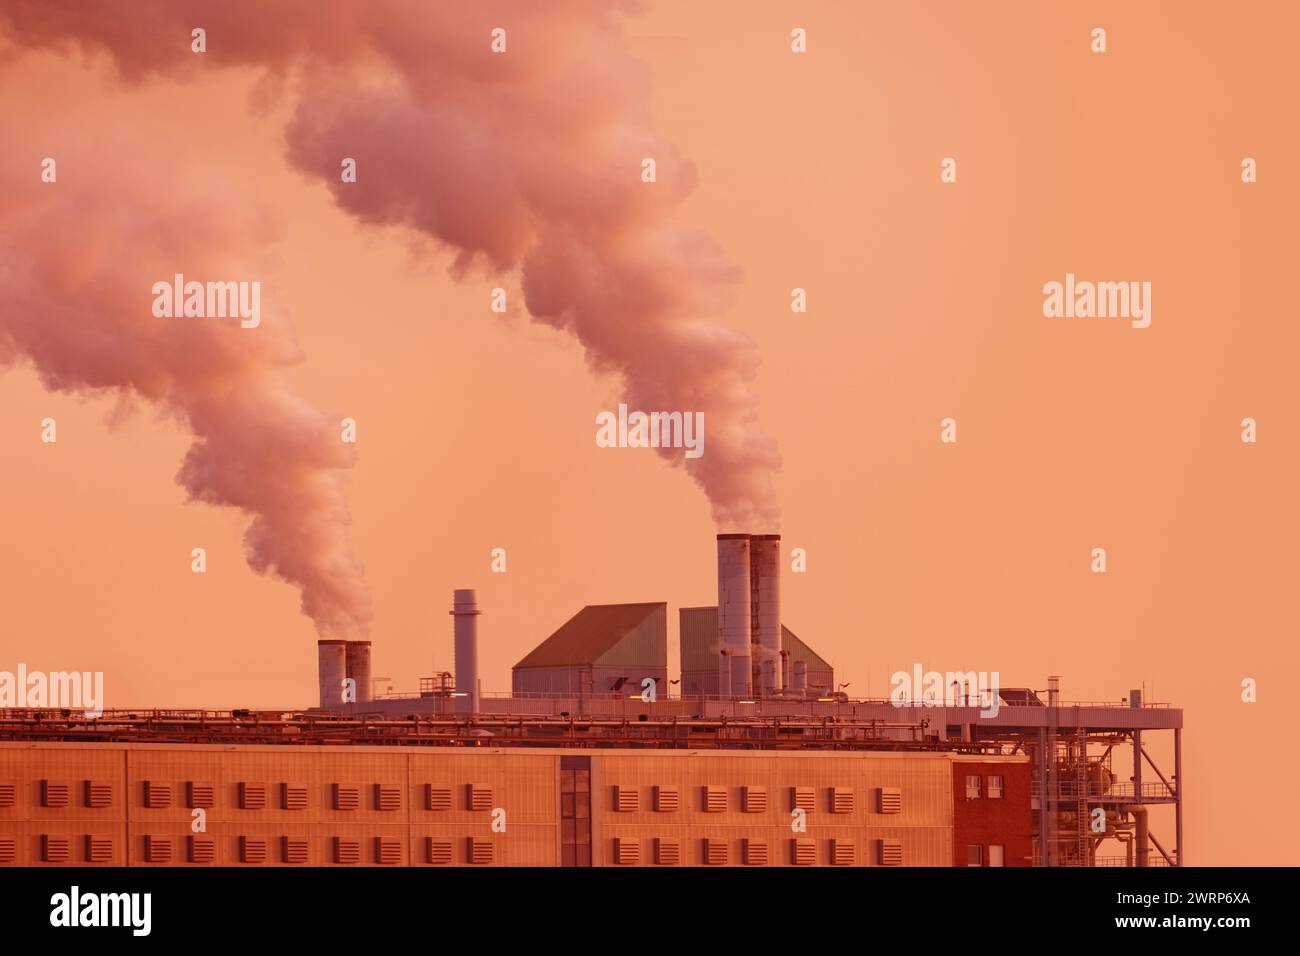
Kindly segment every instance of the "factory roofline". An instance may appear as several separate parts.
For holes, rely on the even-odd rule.
[[[553,667],[565,667],[587,665],[599,660],[659,608],[667,609],[667,602],[645,602],[585,606],[516,664],[514,668]]]

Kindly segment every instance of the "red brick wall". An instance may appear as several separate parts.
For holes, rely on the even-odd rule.
[[[1033,820],[1030,791],[1031,771],[1028,761],[993,762],[989,761],[955,761],[953,765],[954,825],[954,866],[967,866],[969,845],[982,846],[983,865],[989,865],[991,845],[1005,846],[1005,866],[1031,866]],[[1003,796],[999,799],[989,798],[988,777],[1002,775],[1004,783]],[[980,797],[976,799],[967,799],[966,780],[968,775],[981,777]]]

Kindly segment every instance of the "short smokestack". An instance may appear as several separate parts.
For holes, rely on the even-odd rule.
[[[761,676],[761,689],[754,691],[765,697],[775,697],[785,688],[780,666],[781,642],[781,614],[780,591],[781,557],[780,534],[752,535],[750,543],[752,608],[751,617],[753,653],[759,665],[757,669]]]
[[[456,697],[455,711],[459,713],[477,713],[479,709],[479,688],[477,654],[477,617],[480,613],[474,589],[456,589],[453,596],[453,608],[450,612],[454,618],[454,666]]]
[[[361,704],[370,702],[372,698],[371,659],[371,641],[347,641],[346,646],[346,657],[347,677],[354,682],[356,703]]]
[[[347,642],[343,640],[318,640],[318,657],[319,705],[322,710],[336,710],[343,706],[343,694],[344,682],[347,676]]]
[[[729,667],[719,691],[722,697],[750,697],[752,693],[751,649],[752,639],[752,601],[750,539],[749,534],[719,534],[717,538],[718,560],[718,616],[720,648]]]

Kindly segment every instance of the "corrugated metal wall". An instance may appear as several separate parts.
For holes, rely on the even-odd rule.
[[[355,851],[360,865],[427,865],[434,860],[464,866],[476,857],[493,865],[554,866],[559,860],[559,760],[565,753],[590,759],[593,862],[615,866],[614,840],[636,845],[641,865],[655,865],[656,840],[679,845],[680,865],[706,865],[705,840],[725,850],[726,865],[743,865],[745,841],[767,846],[767,865],[792,865],[794,840],[813,840],[817,866],[832,863],[832,841],[851,846],[855,865],[879,865],[878,841],[899,840],[905,865],[950,865],[953,859],[953,764],[948,754],[446,748],[413,750],[377,747],[253,747],[141,745],[0,744],[0,783],[15,783],[15,806],[0,808],[0,839],[15,838],[17,865],[42,865],[42,834],[70,840],[71,864],[88,864],[88,837],[111,839],[110,865],[146,865],[146,838],[171,850],[169,865],[191,865],[190,842],[211,840],[213,865],[244,865],[241,847],[265,841],[265,862],[247,865],[285,865],[287,840],[307,842],[303,864],[338,865],[339,842]],[[213,785],[203,831],[195,832],[189,784]],[[791,827],[794,787],[813,789],[805,833]],[[70,785],[68,807],[41,806],[42,779]],[[876,791],[885,786],[902,792],[901,813],[880,813]],[[265,786],[265,807],[241,809],[241,784]],[[108,806],[86,806],[85,780],[109,786]],[[655,809],[655,787],[677,789],[677,809],[666,813]],[[356,788],[358,809],[335,810],[335,787]],[[167,806],[146,807],[146,782],[170,789]],[[285,809],[284,785],[307,791],[304,809]],[[852,793],[852,812],[833,813],[832,791]],[[745,812],[746,787],[766,795],[762,811]],[[721,789],[721,812],[706,811],[705,787]],[[624,791],[625,812],[617,810],[615,787]],[[380,810],[380,786],[394,805]]]

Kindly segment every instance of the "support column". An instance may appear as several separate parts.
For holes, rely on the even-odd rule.
[[[1183,831],[1183,779],[1181,765],[1181,728],[1174,728],[1174,768],[1176,828],[1175,845],[1176,862],[1179,867],[1184,866]]]

